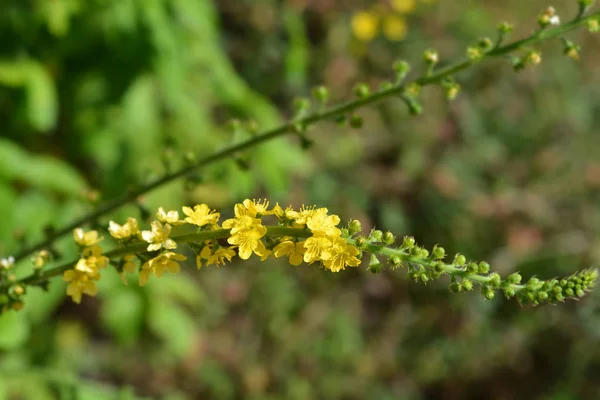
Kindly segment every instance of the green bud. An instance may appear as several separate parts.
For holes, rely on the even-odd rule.
[[[599,18],[592,18],[587,21],[587,27],[589,32],[592,33],[596,33],[600,32],[600,23]]]
[[[457,293],[461,292],[462,288],[462,286],[456,281],[455,281],[451,283],[449,287],[451,291]]]
[[[478,43],[479,48],[480,48],[485,52],[486,52],[492,49],[493,45],[493,43],[490,39],[486,37],[479,40]]]
[[[557,301],[561,302],[565,300],[565,297],[561,294],[563,293],[558,293],[553,297],[555,297]]]
[[[568,283],[569,282],[565,279],[561,279],[559,283],[561,285],[559,286],[566,287]]]
[[[490,280],[489,282],[491,287],[496,288],[497,288],[500,286],[501,282],[501,278],[499,274],[498,273],[494,273],[489,276]]]
[[[576,295],[579,297],[583,297],[585,294],[584,290],[580,289],[576,290]]]
[[[305,111],[307,111],[310,107],[310,100],[307,98],[298,98],[294,99],[294,108],[298,114],[299,113]]]
[[[401,267],[402,265],[402,261],[400,257],[398,256],[393,256],[389,259],[389,263],[395,268]]]
[[[482,288],[482,294],[487,300],[491,300],[495,297],[495,293],[493,289],[486,285],[485,284]]]
[[[476,46],[471,46],[467,48],[467,55],[468,59],[474,62],[478,62],[479,61],[483,58],[484,54],[483,50],[480,47]]]
[[[382,264],[379,261],[375,254],[372,253],[370,259],[369,263],[368,270],[373,273],[377,273],[381,272],[382,268]]]
[[[350,126],[353,128],[359,129],[360,128],[363,126],[363,119],[361,116],[357,115],[352,115],[350,119]]]
[[[410,98],[405,100],[405,102],[407,105],[409,109],[409,114],[414,116],[419,115],[423,112],[423,109],[421,105],[414,99]]]
[[[464,266],[466,263],[466,258],[464,255],[460,254],[456,254],[454,260],[453,264],[457,265],[458,266]]]
[[[429,64],[434,64],[438,63],[439,59],[439,57],[437,51],[433,49],[429,49],[425,51],[423,56],[426,63]]]
[[[445,270],[445,265],[443,262],[439,261],[438,261],[434,263],[432,267],[434,273],[438,276],[442,274]]]
[[[462,286],[465,291],[471,291],[473,288],[473,282],[468,279],[463,279],[462,282]]]
[[[429,252],[428,250],[423,248],[419,248],[416,253],[415,255],[419,258],[423,259],[427,259],[429,256]]]
[[[564,290],[564,294],[568,297],[572,297],[574,296],[574,292],[573,289],[569,288],[568,288]]]
[[[349,222],[348,228],[351,235],[361,231],[362,227],[361,222],[357,220],[353,220]]]
[[[325,104],[329,97],[329,91],[327,87],[323,86],[318,86],[312,89],[312,94],[315,99],[321,104]]]
[[[478,273],[478,266],[475,262],[471,262],[467,264],[466,271],[470,274],[474,274]]]
[[[396,239],[392,232],[391,232],[388,231],[384,233],[383,238],[382,240],[385,245],[390,246],[388,245],[392,245],[395,243]]]
[[[538,291],[538,297],[540,301],[544,301],[548,299],[548,293],[544,291],[540,291],[539,293]]]
[[[515,296],[516,294],[515,290],[512,288],[504,288],[503,290],[506,298],[510,298]]]
[[[490,269],[490,264],[484,261],[481,261],[479,264],[479,274],[485,275],[489,273]]]
[[[395,86],[392,82],[388,81],[384,81],[380,84],[379,89],[383,91],[387,91],[395,87]]]
[[[432,254],[433,258],[439,260],[444,258],[446,254],[444,248],[437,245],[435,245],[432,251]]]
[[[355,86],[354,91],[355,95],[359,98],[362,99],[366,98],[370,95],[370,91],[369,87],[365,84],[364,83],[360,83]]]
[[[363,245],[367,244],[367,240],[364,236],[360,236],[356,238],[356,244],[359,248],[365,246]]]
[[[503,35],[507,34],[513,31],[514,27],[514,26],[506,22],[501,22],[497,27],[498,32]]]
[[[528,280],[527,285],[530,289],[535,290],[536,290],[540,282],[538,278],[534,277],[533,277]]]
[[[519,284],[521,281],[522,280],[522,276],[518,273],[513,273],[508,276],[507,281],[511,284]]]
[[[402,247],[406,249],[412,249],[415,245],[415,241],[414,237],[410,236],[406,236],[403,238],[403,242]]]
[[[410,71],[410,66],[407,61],[402,60],[394,63],[393,68],[396,73],[397,84],[398,83],[402,82],[406,77]]]
[[[381,242],[383,238],[383,232],[380,230],[374,230],[376,229],[372,230],[369,239],[372,241],[377,242]]]

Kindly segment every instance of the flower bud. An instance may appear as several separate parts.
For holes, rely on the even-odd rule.
[[[415,245],[415,241],[414,237],[410,236],[405,236],[403,240],[403,242],[402,247],[406,249],[412,249]]]
[[[513,273],[508,276],[507,281],[511,284],[518,284],[521,282],[522,278],[522,276],[518,273]]]
[[[355,86],[354,91],[355,95],[359,98],[362,99],[366,98],[370,95],[370,91],[369,87],[365,84],[364,83],[360,83]]]
[[[466,258],[464,255],[460,254],[456,254],[454,260],[453,264],[457,265],[458,266],[464,266],[466,263]]]
[[[357,220],[353,220],[349,223],[348,227],[350,234],[354,234],[361,231],[362,228],[361,223],[361,222]]]
[[[490,264],[484,261],[481,261],[479,264],[479,273],[483,275],[484,275],[488,274],[490,270]]]
[[[375,254],[371,253],[371,255],[369,263],[368,270],[373,273],[377,273],[381,272],[382,268],[382,264],[379,261]]]
[[[329,91],[327,87],[323,86],[316,86],[318,87],[313,88],[312,93],[313,97],[321,104],[325,104],[327,101],[329,97]]]
[[[473,282],[468,279],[463,279],[462,282],[462,288],[466,291],[471,291],[473,288]]]
[[[384,233],[383,238],[382,240],[385,245],[389,246],[394,244],[396,239],[392,232],[388,232],[390,231]]]
[[[444,258],[446,254],[444,248],[437,245],[435,245],[432,251],[432,254],[433,258],[438,260]]]
[[[437,51],[433,49],[429,49],[425,51],[423,56],[426,63],[429,64],[435,64],[439,62],[439,57]]]
[[[399,83],[403,81],[406,77],[410,71],[410,66],[407,61],[402,60],[394,63],[393,68],[396,73],[396,77],[397,83]]]

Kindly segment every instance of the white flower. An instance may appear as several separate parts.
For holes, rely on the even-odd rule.
[[[552,25],[559,25],[560,23],[560,18],[559,16],[555,14],[556,15],[551,16],[549,20],[549,23]]]
[[[10,268],[14,263],[15,262],[15,258],[12,256],[8,256],[10,257],[0,259],[0,266],[6,269]]]

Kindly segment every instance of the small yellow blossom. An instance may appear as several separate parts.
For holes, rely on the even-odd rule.
[[[195,205],[193,209],[189,207],[182,207],[183,212],[187,217],[185,218],[185,222],[201,227],[210,224],[216,224],[220,217],[220,213],[215,212],[215,210],[211,211],[207,204],[201,204],[199,205]]]
[[[93,230],[86,232],[80,228],[76,228],[73,232],[75,242],[81,246],[92,246],[98,243],[103,239],[99,236],[97,231]]]
[[[271,215],[275,213],[275,210],[268,211],[269,201],[265,199],[256,200],[256,199],[251,200],[247,199],[243,201],[243,204],[252,216]]]
[[[377,35],[378,31],[379,19],[378,15],[373,12],[365,11],[361,11],[356,13],[352,16],[351,23],[352,30],[356,38],[362,41],[367,42],[373,40]]]
[[[105,269],[109,262],[108,258],[102,255],[102,250],[99,245],[95,245],[85,249],[83,253],[83,258],[79,259],[75,267],[75,270],[86,273],[90,274],[94,274],[98,273],[98,269]]]
[[[341,230],[335,226],[341,222],[339,216],[335,215],[327,215],[327,208],[320,208],[311,215],[306,219],[306,225],[309,230],[316,236],[329,236],[336,237],[341,235]]]
[[[137,220],[130,217],[125,224],[121,225],[118,224],[113,221],[110,221],[108,230],[111,236],[116,239],[127,239],[138,236],[140,232]]]
[[[390,3],[391,7],[396,11],[400,13],[406,13],[404,14],[410,13],[414,11],[416,7],[416,1],[414,0],[391,0]]]
[[[304,246],[304,241],[295,243],[291,240],[287,240],[277,244],[273,250],[274,256],[278,258],[284,256],[289,256],[289,264],[296,266],[300,265],[303,261],[303,255],[306,250]]]
[[[43,267],[50,259],[50,253],[46,250],[41,250],[40,252],[36,253],[32,260],[34,265],[34,269],[39,269]]]
[[[136,257],[134,254],[128,254],[123,257],[123,264],[121,273],[119,275],[124,285],[128,285],[127,279],[126,278],[126,274],[128,273],[132,273],[136,272],[136,265],[134,261]]]
[[[162,276],[165,270],[166,269],[170,273],[174,274],[180,272],[180,267],[177,261],[183,261],[187,259],[185,256],[172,252],[165,252],[143,264],[139,276],[139,285],[144,286],[147,282],[151,273],[158,277]]]
[[[307,239],[304,243],[305,252],[303,256],[304,262],[311,263],[317,261],[324,261],[332,257],[331,250],[332,244],[332,240],[325,236],[314,236]]]
[[[97,288],[95,282],[100,279],[100,275],[98,273],[90,274],[86,272],[74,269],[65,271],[62,278],[64,282],[69,282],[67,289],[67,295],[71,296],[72,300],[76,303],[81,303],[82,293],[94,297],[97,293]]]
[[[399,41],[405,38],[408,32],[408,26],[405,19],[403,17],[396,15],[387,15],[383,20],[383,32],[386,37],[390,40],[395,41]]]
[[[344,238],[335,238],[333,241],[333,245],[331,249],[331,256],[327,259],[323,261],[324,266],[333,272],[338,272],[348,266],[356,266],[360,265],[361,261],[357,256],[360,254],[359,250],[354,246],[348,244]]]
[[[160,207],[157,212],[157,218],[160,222],[169,224],[173,226],[183,225],[186,222],[182,220],[179,220],[179,214],[177,211],[173,210],[166,212],[165,211],[162,206]]]
[[[177,247],[176,242],[169,238],[171,230],[171,225],[165,223],[164,225],[158,221],[154,221],[151,223],[152,231],[142,231],[141,233],[142,237],[146,242],[150,243],[146,250],[150,251],[154,251],[158,250],[162,248],[167,249],[173,249]]]
[[[238,254],[241,259],[249,259],[253,252],[262,258],[267,256],[270,252],[265,246],[261,239],[266,233],[267,231],[266,227],[259,225],[255,225],[254,227],[242,230],[229,237],[227,242],[238,247]]]
[[[236,254],[235,250],[231,248],[220,247],[220,248],[213,252],[211,246],[207,245],[203,247],[203,248],[200,254],[196,258],[197,265],[198,269],[202,267],[202,259],[207,260],[205,265],[224,265],[226,260],[230,262]]]

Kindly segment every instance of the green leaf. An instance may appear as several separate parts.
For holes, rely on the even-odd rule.
[[[132,289],[124,288],[119,289],[121,290],[113,291],[111,296],[105,296],[103,304],[100,313],[101,320],[108,329],[121,343],[128,344],[135,343],[139,336],[143,325],[144,311],[143,299],[139,293]]]
[[[18,348],[28,341],[30,333],[30,325],[23,313],[12,311],[8,311],[1,315],[0,316],[0,349],[9,350]]]

